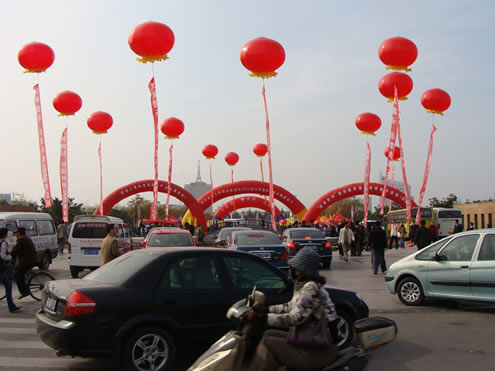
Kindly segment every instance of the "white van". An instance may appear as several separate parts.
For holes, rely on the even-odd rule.
[[[46,213],[22,212],[0,212],[0,227],[4,227],[9,230],[7,242],[11,248],[16,244],[16,238],[14,232],[18,227],[24,227],[26,230],[26,235],[31,238],[35,246],[37,254],[37,264],[40,269],[47,271],[52,261],[58,254],[56,230],[52,217]]]
[[[79,273],[86,268],[93,270],[101,266],[101,245],[103,240],[107,234],[107,224],[113,224],[117,227],[118,233],[116,237],[119,249],[123,252],[131,251],[132,245],[132,241],[122,219],[110,216],[94,215],[81,215],[75,217],[69,233],[68,257],[71,274],[73,278],[77,278]]]

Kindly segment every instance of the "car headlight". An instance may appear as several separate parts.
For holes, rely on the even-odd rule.
[[[356,297],[360,300],[364,302],[364,300],[362,296],[358,293],[355,293]]]

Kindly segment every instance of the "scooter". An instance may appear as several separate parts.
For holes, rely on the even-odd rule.
[[[256,290],[256,286],[246,300],[242,299],[231,306],[227,313],[227,317],[235,326],[235,330],[231,330],[210,347],[205,353],[198,358],[188,371],[240,371],[248,369],[249,360],[246,354],[253,325],[243,319],[246,314],[258,307],[265,307],[265,295],[261,292]],[[373,317],[355,322],[355,346],[348,347],[339,351],[334,362],[317,371],[341,371],[363,370],[368,362],[372,351],[396,339],[397,329],[395,322],[389,319],[380,317]],[[302,371],[304,370],[287,369],[287,371]]]

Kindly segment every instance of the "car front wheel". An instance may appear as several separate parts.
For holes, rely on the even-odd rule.
[[[413,306],[417,306],[421,305],[424,301],[424,295],[422,287],[418,280],[412,277],[406,277],[400,281],[398,287],[397,294],[402,303],[406,305]]]
[[[127,339],[124,350],[124,364],[126,370],[152,371],[150,370],[162,371],[170,369],[175,355],[175,347],[174,342],[170,335],[165,330],[155,327],[145,327],[133,331]]]
[[[337,339],[334,339],[334,342],[338,349],[342,349],[348,346],[352,342],[354,334],[353,327],[353,322],[350,316],[346,312],[342,311],[338,311],[337,314],[338,323],[337,324]]]
[[[40,262],[39,266],[38,266],[40,270],[47,271],[49,268],[51,261],[51,260],[50,256],[48,252],[45,252],[42,257]]]

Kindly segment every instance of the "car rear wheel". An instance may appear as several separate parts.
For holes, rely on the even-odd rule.
[[[44,271],[48,270],[51,263],[51,259],[49,253],[47,252],[45,252],[42,257],[39,265],[39,269]]]
[[[331,260],[330,259],[326,259],[322,261],[323,267],[325,269],[330,269],[331,264]]]
[[[337,326],[337,338],[334,342],[338,348],[338,349],[342,349],[348,346],[352,342],[354,335],[353,326],[353,322],[350,316],[344,311],[337,311],[337,317],[338,321]]]
[[[412,277],[406,277],[400,281],[398,287],[397,294],[402,303],[406,305],[413,306],[417,306],[421,305],[424,301],[424,293],[421,285],[418,280]]]
[[[70,266],[70,270],[72,278],[78,278],[79,273],[83,270],[82,269],[78,267]]]
[[[127,339],[124,351],[124,362],[126,370],[152,371],[151,370],[161,371],[170,369],[175,353],[175,347],[174,342],[170,335],[165,330],[155,327],[146,327],[135,330]]]

